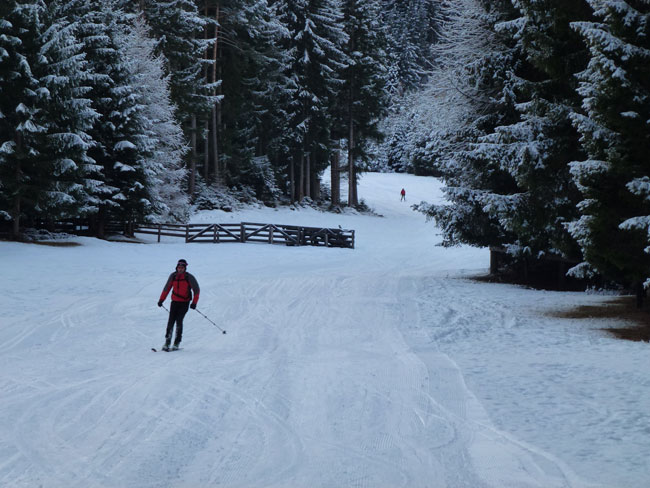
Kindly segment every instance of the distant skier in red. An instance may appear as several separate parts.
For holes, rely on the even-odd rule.
[[[405,199],[406,193],[404,188],[402,188],[401,193],[400,191],[401,197],[400,201],[405,201],[406,197]]]
[[[180,259],[177,264],[175,272],[171,273],[158,301],[158,306],[161,307],[169,292],[172,291],[171,303],[165,338],[165,343],[162,349],[169,352],[174,326],[176,323],[176,334],[172,350],[177,350],[182,340],[183,326],[183,319],[189,308],[195,309],[199,298],[200,290],[197,280],[192,274],[186,272],[187,264],[186,260]],[[194,295],[192,299],[192,292]]]

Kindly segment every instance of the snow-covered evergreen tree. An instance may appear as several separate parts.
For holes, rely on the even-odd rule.
[[[442,39],[436,49],[437,65],[425,94],[427,102],[424,109],[410,108],[408,122],[419,135],[416,140],[427,141],[423,147],[432,165],[443,174],[446,185],[444,190],[450,203],[445,205],[419,204],[417,208],[436,221],[443,231],[443,245],[455,245],[463,243],[478,246],[499,246],[513,238],[500,223],[494,211],[488,204],[491,195],[512,193],[517,187],[512,176],[502,168],[500,154],[477,150],[478,145],[484,136],[493,132],[495,127],[508,124],[519,119],[508,83],[509,78],[520,62],[519,54],[512,41],[502,33],[495,30],[495,25],[516,17],[509,0],[498,2],[484,2],[480,0],[455,0],[448,3],[444,12],[445,22],[441,28]],[[415,151],[415,144],[406,150]]]
[[[113,1],[92,0],[84,1],[70,0],[62,5],[61,13],[77,21],[77,35],[87,56],[89,69],[92,74],[89,78],[89,96],[99,117],[89,132],[93,143],[88,153],[101,169],[101,177],[91,193],[96,210],[94,225],[96,234],[102,238],[105,234],[105,226],[112,218],[127,221],[141,220],[152,211],[152,206],[146,162],[150,152],[145,136],[146,129],[136,90],[133,85],[133,76],[125,55],[126,43],[124,36],[124,16]]]
[[[283,46],[290,58],[285,70],[290,79],[290,97],[286,110],[289,118],[288,143],[290,149],[289,166],[286,170],[290,180],[291,199],[299,199],[305,196],[314,196],[316,181],[315,176],[329,164],[329,148],[331,144],[331,132],[335,100],[339,96],[342,85],[341,72],[347,65],[347,59],[342,49],[349,38],[343,29],[343,16],[340,0],[278,0],[278,9],[280,16],[288,32],[288,36]]]
[[[74,216],[83,211],[87,203],[88,179],[93,173],[92,161],[86,155],[90,138],[85,132],[91,125],[95,115],[85,97],[84,80],[85,72],[84,61],[69,24],[56,19],[42,1],[12,1],[3,3],[0,12],[0,78],[0,122],[0,197],[3,217],[13,220],[13,234],[18,236],[23,217],[33,220],[52,220],[56,218]]]
[[[156,41],[149,36],[149,29],[142,17],[136,17],[126,26],[125,51],[138,103],[141,108],[140,114],[143,124],[145,151],[146,155],[144,163],[152,206],[152,213],[149,218],[163,222],[176,221],[187,221],[189,213],[189,199],[183,187],[187,174],[184,164],[183,157],[187,150],[182,129],[175,118],[175,107],[171,102],[169,86],[169,75],[165,75],[163,57],[155,54]]]
[[[348,59],[347,64],[341,71],[341,77],[344,82],[337,100],[340,117],[335,125],[340,127],[335,136],[347,139],[348,166],[348,180],[349,184],[348,205],[358,205],[357,184],[358,160],[365,159],[367,155],[367,147],[370,140],[378,140],[381,136],[378,126],[380,119],[385,113],[388,102],[386,91],[388,73],[387,68],[386,38],[381,23],[381,4],[376,0],[343,0],[343,21],[347,39],[343,49]]]
[[[216,161],[218,154],[214,154],[212,164],[208,160],[208,156],[212,153],[208,147],[211,137],[207,125],[215,106],[221,98],[217,92],[220,83],[219,79],[213,80],[213,48],[215,44],[215,29],[219,29],[216,19],[203,15],[204,11],[221,2],[199,2],[192,0],[117,0],[117,4],[126,12],[143,14],[151,30],[153,37],[157,39],[157,52],[164,55],[166,72],[169,76],[171,100],[176,107],[176,116],[184,131],[186,139],[193,149],[187,153],[189,176],[189,192],[193,195],[200,149],[204,152],[204,175],[211,171],[213,175],[218,171]]]
[[[438,31],[437,24],[440,18],[439,8],[442,2],[434,0],[382,0],[382,19],[388,34],[388,41],[390,58],[388,88],[390,93],[398,98],[408,91],[419,88],[426,79],[434,64],[434,58],[431,48],[437,39]]]
[[[279,46],[287,31],[277,18],[275,7],[265,0],[248,0],[223,3],[220,25],[220,47],[217,62],[221,74],[223,99],[220,106],[219,131],[224,172],[227,183],[238,187],[249,186],[254,187],[259,197],[266,201],[274,200],[277,188],[274,166],[280,162],[285,163],[286,148],[283,139],[286,134],[287,120],[282,107],[289,98],[288,89],[288,79],[284,71],[287,62],[285,53]]]
[[[648,136],[650,120],[650,3],[643,0],[589,0],[598,20],[591,22],[580,22],[572,24],[588,44],[591,56],[587,69],[580,74],[580,91],[584,113],[575,115],[574,119],[588,157],[572,164],[572,171],[584,197],[580,205],[581,217],[570,226],[571,232],[581,245],[586,263],[576,268],[577,273],[595,269],[608,278],[629,286],[638,286],[650,276],[650,258],[648,246],[648,232],[650,221],[650,202],[648,196],[650,140]]]
[[[204,71],[211,66],[211,61],[206,59],[208,50],[212,47],[214,40],[210,34],[206,35],[204,31],[215,24],[202,15],[197,2],[190,0],[143,0],[139,2],[131,1],[121,2],[125,8],[130,5],[129,11],[133,11],[143,7],[145,17],[152,31],[152,35],[158,40],[157,50],[165,56],[170,82],[172,101],[177,107],[179,120],[187,125],[192,115],[206,117],[215,101],[214,96],[215,85],[208,82]]]
[[[581,156],[578,134],[572,128],[570,115],[579,105],[575,74],[584,69],[587,54],[585,45],[570,27],[570,22],[589,18],[591,11],[584,0],[547,0],[543,1],[515,0],[514,4],[521,14],[520,18],[499,24],[497,28],[511,36],[517,43],[526,60],[510,79],[509,87],[514,96],[521,119],[510,124],[497,127],[494,132],[482,138],[475,151],[487,158],[498,157],[501,169],[511,175],[517,186],[509,192],[496,192],[484,196],[484,207],[489,208],[504,229],[514,237],[502,243],[512,255],[536,259],[550,253],[574,258],[579,257],[579,250],[563,224],[575,218],[579,196],[569,172],[569,162]]]
[[[11,0],[0,5],[0,186],[0,197],[2,201],[2,215],[5,219],[13,221],[12,233],[17,237],[20,229],[20,220],[26,209],[36,205],[38,196],[46,185],[42,181],[44,167],[39,164],[42,158],[41,136],[47,129],[39,118],[40,106],[40,98],[45,94],[35,72],[44,62],[39,53],[38,41],[43,30],[42,18],[46,7],[42,2],[35,3]]]
[[[48,219],[69,218],[82,216],[93,210],[89,198],[99,174],[99,169],[87,153],[93,141],[88,133],[99,116],[92,108],[92,101],[86,97],[90,89],[87,84],[89,74],[84,54],[75,34],[76,23],[58,17],[58,1],[49,2],[48,25],[41,38],[42,44],[41,53],[47,64],[44,74],[41,79],[46,92],[44,112],[48,119],[48,129],[44,144],[44,150],[48,163],[52,165],[51,188],[48,194],[48,201],[42,204],[43,218]]]

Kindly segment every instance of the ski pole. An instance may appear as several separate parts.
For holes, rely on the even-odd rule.
[[[216,324],[200,311],[197,309],[194,310],[199,313],[201,315],[213,325],[223,332],[223,334],[226,334],[226,330],[223,329]]]

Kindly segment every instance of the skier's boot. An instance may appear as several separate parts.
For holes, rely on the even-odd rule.
[[[162,346],[162,350],[168,352],[170,351],[170,347],[169,342],[167,342]]]
[[[178,343],[177,345],[176,343],[172,346],[171,350],[174,351],[178,350],[180,348]]]

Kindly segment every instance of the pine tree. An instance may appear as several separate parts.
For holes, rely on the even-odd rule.
[[[216,138],[216,133],[210,131],[208,125],[215,107],[221,98],[217,92],[220,81],[211,78],[214,72],[213,51],[215,44],[215,34],[219,26],[217,20],[203,13],[208,10],[220,5],[220,1],[168,0],[117,0],[117,4],[126,12],[133,14],[143,14],[151,30],[151,35],[157,40],[156,51],[164,56],[166,73],[169,77],[171,101],[177,107],[176,118],[180,122],[191,151],[187,153],[189,175],[188,188],[190,195],[194,195],[200,145],[199,141],[203,141],[204,160],[204,175],[218,173],[218,152],[209,150],[210,139]],[[212,163],[209,156],[213,153]]]
[[[49,120],[44,151],[53,166],[51,176],[52,186],[48,194],[49,201],[41,206],[44,218],[49,220],[70,218],[83,216],[93,209],[89,201],[94,183],[99,173],[94,161],[87,153],[93,141],[88,133],[99,115],[93,110],[87,95],[90,89],[87,84],[89,74],[84,54],[75,34],[76,24],[65,19],[59,19],[59,2],[55,1],[48,5],[48,26],[43,34],[41,53],[48,64],[42,79],[48,93],[45,111]]]
[[[357,184],[358,159],[365,159],[368,141],[372,139],[377,140],[382,137],[378,128],[380,117],[384,115],[387,106],[386,89],[387,79],[386,56],[386,41],[380,22],[381,9],[378,2],[371,0],[345,0],[343,4],[344,26],[348,41],[343,49],[348,59],[347,66],[341,70],[341,76],[344,82],[338,98],[340,117],[338,124],[346,131],[339,135],[347,139],[348,157],[348,178],[349,184],[348,205],[358,205]]]
[[[315,176],[329,164],[329,149],[331,145],[331,131],[335,100],[342,86],[341,73],[348,61],[342,50],[348,38],[342,27],[343,17],[340,0],[280,0],[278,8],[280,16],[289,34],[284,45],[289,57],[289,63],[286,67],[289,83],[290,100],[286,109],[289,120],[288,146],[290,150],[290,161],[288,169],[290,184],[290,195],[292,200],[315,196],[317,192]]]
[[[148,155],[142,109],[133,85],[133,75],[125,56],[125,26],[121,23],[125,18],[112,2],[96,0],[84,1],[73,0],[62,5],[62,13],[78,21],[77,34],[87,56],[89,70],[91,74],[88,81],[91,89],[88,96],[93,102],[93,108],[100,116],[89,132],[93,142],[88,154],[101,170],[101,176],[92,190],[91,201],[96,210],[94,218],[94,230],[99,237],[104,237],[106,224],[113,219],[128,221],[142,220],[152,209],[152,205],[146,163]]]
[[[84,60],[74,36],[74,26],[68,22],[57,19],[55,2],[50,3],[49,10],[42,1],[12,2],[3,5],[0,44],[6,44],[0,49],[2,70],[8,76],[0,85],[0,113],[7,115],[0,118],[1,132],[7,139],[1,143],[0,168],[2,183],[0,198],[6,202],[13,224],[13,234],[18,237],[23,217],[31,221],[75,217],[85,211],[93,175],[92,161],[86,154],[91,139],[86,132],[96,116],[86,96],[85,77],[86,73]]]
[[[183,156],[188,150],[181,127],[175,118],[175,108],[171,101],[169,86],[169,75],[165,75],[163,57],[155,54],[156,41],[149,36],[149,29],[142,17],[134,17],[129,23],[125,43],[125,52],[141,112],[146,157],[143,164],[146,169],[147,184],[151,198],[152,214],[147,217],[164,222],[175,221],[186,221],[189,213],[189,203],[187,194],[183,190],[183,183],[187,176],[187,171],[184,166]]]
[[[388,87],[390,93],[398,98],[409,91],[421,88],[433,66],[434,61],[431,49],[438,37],[439,6],[440,2],[433,0],[382,0],[383,6],[383,13],[381,17],[388,31],[388,50],[391,60],[389,72]]]
[[[598,21],[573,23],[588,44],[591,55],[588,67],[580,76],[580,92],[584,113],[575,115],[574,120],[587,153],[587,158],[573,164],[572,171],[584,197],[580,205],[581,217],[570,226],[571,233],[579,242],[584,254],[585,263],[577,268],[575,272],[595,270],[607,278],[629,286],[635,286],[640,295],[642,282],[650,276],[650,256],[647,249],[650,208],[648,197],[648,183],[650,174],[647,162],[650,146],[648,135],[650,116],[650,5],[644,0],[589,0]]]
[[[430,102],[427,110],[416,115],[409,125],[424,130],[422,137],[428,139],[428,156],[443,176],[446,186],[444,190],[450,203],[442,205],[419,204],[416,208],[435,220],[443,232],[443,245],[469,244],[482,247],[502,245],[515,237],[499,221],[497,209],[490,202],[491,195],[514,193],[517,187],[513,177],[501,167],[501,155],[499,151],[490,154],[484,146],[477,150],[483,138],[497,127],[518,121],[520,116],[515,109],[513,95],[509,87],[509,77],[520,65],[520,53],[511,40],[494,26],[517,17],[509,1],[485,2],[477,0],[459,0],[450,4],[448,9],[443,13],[446,20],[441,30],[442,39],[435,51],[437,55],[437,65],[425,94]]]
[[[587,55],[585,45],[570,27],[570,21],[589,19],[590,9],[584,0],[547,0],[543,1],[517,0],[513,2],[523,17],[498,26],[517,42],[526,60],[511,78],[510,89],[514,95],[522,119],[510,124],[497,127],[493,133],[483,137],[476,150],[487,156],[497,153],[501,169],[511,175],[516,184],[512,192],[484,195],[484,206],[490,208],[505,230],[514,237],[502,243],[514,257],[538,259],[548,253],[576,258],[580,253],[564,225],[575,217],[579,196],[569,172],[569,163],[582,155],[578,134],[572,128],[570,115],[579,105],[576,89],[575,75],[584,68]]]
[[[12,232],[15,237],[19,237],[22,216],[37,204],[43,190],[46,186],[43,181],[44,173],[47,169],[40,163],[43,157],[41,142],[43,133],[47,130],[39,116],[41,102],[44,92],[35,72],[43,62],[40,56],[38,43],[44,27],[42,21],[45,8],[43,2],[25,2],[13,0],[0,4],[0,192],[2,215],[6,220],[12,220]]]
[[[281,138],[285,137],[287,122],[283,112],[283,103],[289,99],[287,77],[284,71],[286,64],[286,54],[278,47],[287,33],[283,25],[278,21],[275,8],[265,0],[248,0],[224,3],[221,10],[219,55],[217,59],[224,97],[219,108],[219,131],[224,174],[229,186],[252,187],[258,197],[266,201],[273,201],[278,193],[274,167],[280,162],[284,163],[286,149]]]

